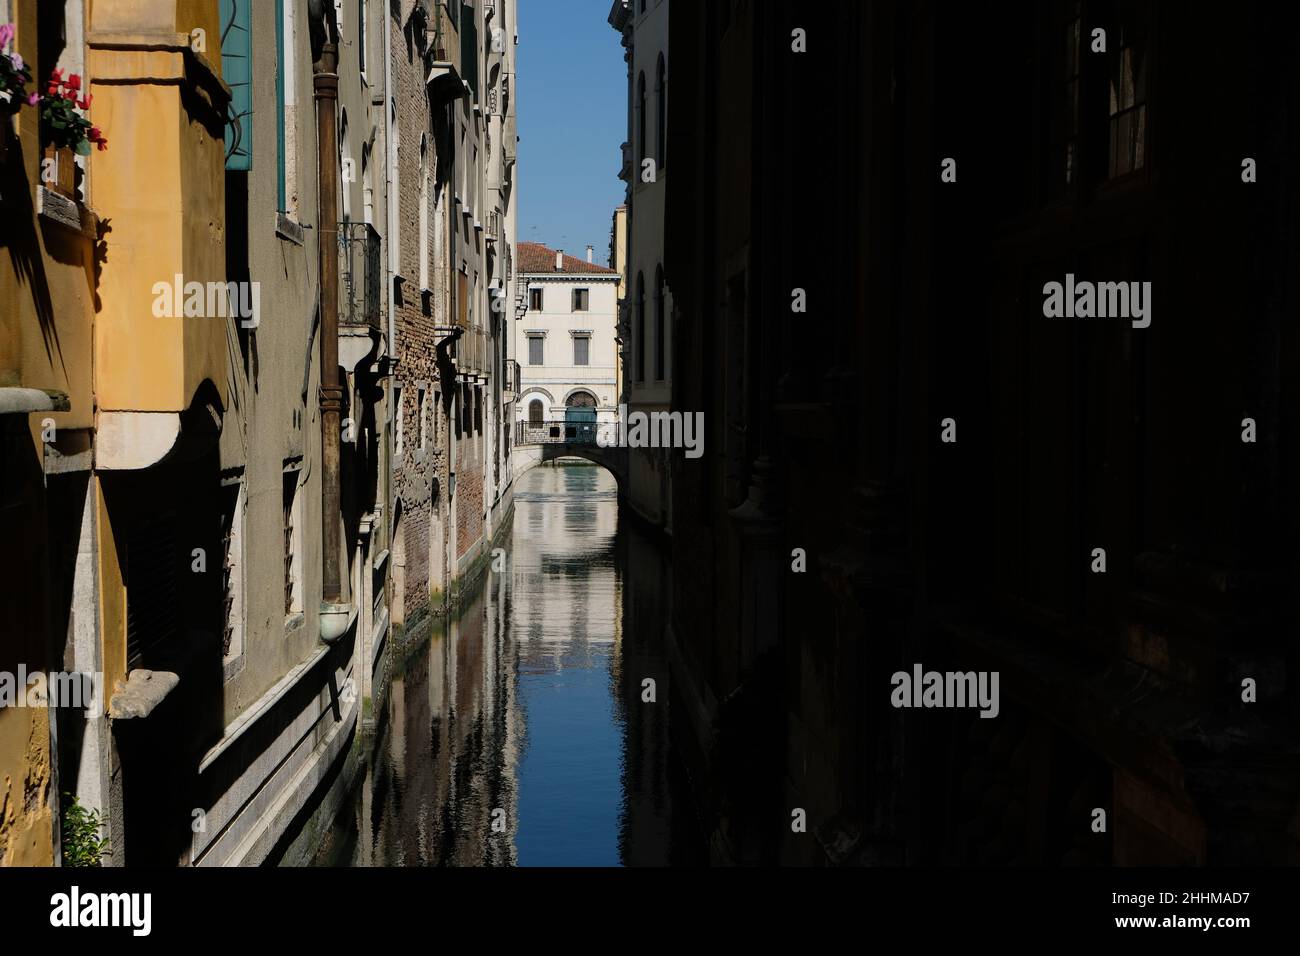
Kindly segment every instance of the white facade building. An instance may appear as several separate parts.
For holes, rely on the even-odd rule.
[[[537,243],[518,243],[518,277],[527,297],[527,310],[516,326],[516,346],[521,380],[517,416],[528,439],[563,437],[594,442],[596,424],[617,422],[618,406],[617,296],[620,273],[592,262],[590,247],[585,261]]]

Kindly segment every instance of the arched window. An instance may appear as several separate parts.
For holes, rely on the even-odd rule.
[[[635,323],[633,343],[635,368],[635,381],[644,383],[645,377],[645,351],[644,346],[645,338],[644,334],[645,318],[645,287],[643,274],[638,272],[636,282]]]
[[[428,289],[430,284],[429,267],[429,243],[430,239],[429,216],[429,191],[430,179],[428,159],[428,144],[426,135],[421,133],[419,157],[420,166],[418,227],[419,245],[419,259],[418,275],[421,290]]]
[[[636,112],[637,110],[637,140],[636,145],[638,170],[642,161],[649,156],[646,134],[647,121],[646,112],[646,83],[644,71],[638,76]]]
[[[543,402],[539,399],[534,399],[529,403],[528,420],[530,425],[539,425],[543,423],[544,419],[544,407]]]
[[[362,149],[362,174],[363,192],[363,209],[364,221],[369,224],[374,224],[374,187],[372,171],[370,167],[372,154],[372,146],[368,143],[364,143]]]
[[[667,80],[665,59],[662,53],[658,56],[656,83],[657,108],[656,129],[656,162],[658,170],[663,170],[666,165],[666,146]]]
[[[349,134],[347,110],[342,108],[338,132],[340,148],[340,166],[341,170],[347,170],[351,164],[351,146]],[[351,190],[346,176],[339,176],[342,182],[341,197],[341,214],[342,222],[351,222]]]
[[[665,327],[665,285],[663,269],[661,265],[656,268],[655,290],[654,343],[655,365],[655,381],[662,381],[666,380]]]

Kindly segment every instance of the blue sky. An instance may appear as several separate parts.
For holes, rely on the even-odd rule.
[[[612,210],[624,200],[624,184],[616,177],[621,161],[620,146],[626,136],[626,69],[619,37],[606,21],[612,0],[518,0],[519,46],[517,62],[518,175],[519,203],[518,240],[540,242],[583,258],[587,244],[593,245],[595,262],[607,263]]]

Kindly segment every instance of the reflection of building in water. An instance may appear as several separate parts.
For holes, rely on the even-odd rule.
[[[502,609],[508,606],[506,579],[493,574],[457,620],[413,653],[393,676],[386,739],[376,747],[376,759],[357,795],[355,810],[356,844],[349,861],[355,865],[514,865],[518,812],[517,772],[523,719],[515,688],[515,653]],[[493,832],[494,811],[504,811],[504,832]]]
[[[617,489],[613,476],[599,467],[563,465],[537,468],[518,497],[515,532],[509,562],[515,591],[527,593],[529,599],[512,607],[515,632],[520,642],[523,661],[532,666],[562,667],[571,656],[573,663],[588,664],[590,645],[617,643],[620,614],[619,582],[615,567],[615,540],[618,526]],[[563,498],[562,507],[546,506]]]
[[[692,819],[687,802],[673,800],[685,788],[673,773],[668,740],[668,670],[661,653],[668,592],[665,556],[630,528],[625,545],[616,546],[618,503],[613,476],[591,465],[534,468],[518,482],[515,519],[506,572],[487,575],[482,591],[466,605],[459,619],[407,654],[396,652],[387,716],[379,718],[375,760],[350,808],[327,842],[319,862],[370,865],[606,864],[646,865],[699,862],[700,834],[682,822]],[[642,701],[642,680],[657,681],[657,701]],[[506,833],[492,833],[492,811],[505,811]],[[636,593],[625,617],[624,596]]]

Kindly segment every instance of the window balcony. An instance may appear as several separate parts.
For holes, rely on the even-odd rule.
[[[461,63],[462,57],[461,38],[445,3],[438,3],[433,17],[431,49],[432,61],[426,84],[430,95],[436,103],[455,99],[464,94],[464,80]]]
[[[346,223],[339,226],[340,257],[341,304],[339,320],[341,326],[364,327],[377,331],[381,329],[383,274],[381,259],[381,237],[369,223]]]

